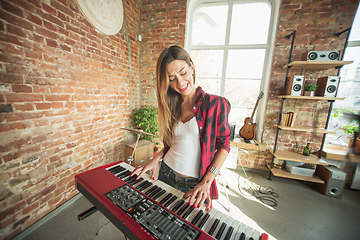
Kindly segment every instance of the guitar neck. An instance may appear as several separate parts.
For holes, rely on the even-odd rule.
[[[249,124],[252,124],[253,123],[253,119],[257,106],[260,99],[258,98],[252,113],[249,121]]]

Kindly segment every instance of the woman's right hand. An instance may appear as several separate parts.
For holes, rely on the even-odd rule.
[[[155,175],[158,165],[158,163],[160,159],[163,155],[163,149],[160,151],[144,165],[140,165],[136,167],[130,175],[131,176],[132,176],[139,173],[139,174],[136,179],[136,180],[140,178],[142,175],[148,171],[151,171],[151,179],[153,180],[155,179]]]

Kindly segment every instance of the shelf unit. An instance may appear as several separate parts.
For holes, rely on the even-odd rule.
[[[309,61],[311,62],[303,61],[294,61],[287,64],[282,67],[284,69],[288,68],[297,69],[313,69],[317,70],[326,69],[339,68],[345,65],[352,63],[352,61],[328,61],[330,62],[322,61]]]
[[[280,114],[276,132],[275,142],[273,151],[270,151],[273,156],[271,164],[272,165],[266,164],[266,166],[269,170],[269,181],[273,175],[277,177],[281,177],[312,182],[317,183],[325,183],[321,178],[315,175],[311,177],[293,174],[283,168],[279,169],[274,167],[274,159],[289,160],[289,161],[302,162],[318,165],[328,165],[328,163],[321,159],[325,138],[325,134],[336,133],[327,129],[329,122],[332,105],[335,100],[343,100],[345,98],[312,96],[299,96],[283,95],[278,97],[281,98],[281,103]],[[326,101],[330,102],[330,106],[328,114],[325,128],[317,128],[305,126],[281,126],[284,101],[287,99],[293,99],[317,101]],[[280,130],[292,131],[309,132],[324,134],[319,153],[319,156],[312,155],[308,156],[294,152],[281,150],[277,150],[277,143],[278,135]],[[334,68],[338,69],[345,65],[352,63],[352,61],[291,61],[292,52],[293,50],[296,30],[289,35],[285,37],[289,40],[292,36],[292,39],[288,63],[282,67],[282,68],[287,70],[286,74],[284,91],[285,92],[287,82],[286,79],[288,78],[290,69],[300,69],[311,70],[332,69]]]

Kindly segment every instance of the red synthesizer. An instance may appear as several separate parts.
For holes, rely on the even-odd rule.
[[[119,229],[126,236],[130,239],[153,239],[168,240],[172,239],[181,240],[203,240],[207,239],[242,240],[268,240],[268,235],[260,232],[238,221],[215,209],[206,212],[205,206],[198,208],[194,208],[190,205],[182,198],[183,193],[166,184],[159,180],[152,181],[148,175],[137,180],[135,176],[131,177],[129,176],[134,168],[123,161],[96,168],[80,174],[76,175],[76,186],[79,191]]]

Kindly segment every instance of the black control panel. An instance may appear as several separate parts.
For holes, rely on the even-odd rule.
[[[129,186],[125,184],[105,194],[105,196],[109,199],[128,215],[148,231],[156,238],[162,240],[178,239],[181,240],[197,240],[201,234],[201,232],[185,221],[172,213],[172,212],[158,204],[153,200]]]

